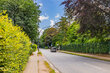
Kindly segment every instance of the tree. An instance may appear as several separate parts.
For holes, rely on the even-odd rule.
[[[110,8],[109,3],[110,5],[110,0],[65,0],[65,1],[61,3],[64,5],[65,5],[65,12],[68,17],[72,19],[74,17],[75,17],[76,21],[77,19],[80,24],[80,28],[78,32],[84,33],[85,32],[90,32],[91,34],[91,36],[93,36],[97,35],[99,37],[104,34],[109,34],[108,32],[110,28]]]
[[[78,40],[78,35],[80,35],[76,32],[79,30],[79,23],[78,25],[77,21],[73,22],[68,28],[67,33],[67,38],[69,42],[70,43],[76,42],[75,41],[77,38]]]
[[[17,25],[22,27],[23,29],[31,39],[31,41],[35,42],[37,37],[38,37],[39,31],[38,33],[38,28],[40,20],[39,21],[40,12],[39,7],[36,2],[35,4],[33,1],[34,0],[0,0],[0,11],[5,10],[7,10],[7,14],[9,15],[9,19],[10,17],[13,21],[13,25]]]
[[[69,25],[69,22],[67,18],[65,17],[61,17],[60,21],[55,24],[58,28],[58,31],[62,33],[65,33],[66,32]]]
[[[61,41],[63,42],[67,41],[67,37],[66,39],[67,35],[66,32],[67,32],[69,24],[69,22],[68,18],[64,17],[61,17],[60,21],[55,24],[56,27],[57,25],[57,29],[60,36],[64,36],[60,39],[64,39]]]
[[[46,46],[51,46],[53,41],[52,40],[54,36],[58,33],[56,29],[57,28],[50,27],[52,28],[49,28],[44,31],[42,37],[41,35],[42,40],[41,38],[42,42],[44,42]]]
[[[58,34],[57,34],[53,37],[52,42],[53,46],[55,46],[62,45],[63,44],[63,40],[64,38],[63,34],[58,32]],[[58,44],[59,45],[57,45],[57,44]]]

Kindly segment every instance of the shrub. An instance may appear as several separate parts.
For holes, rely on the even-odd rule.
[[[37,50],[37,45],[35,44],[31,44],[31,46],[30,55]]]
[[[42,56],[42,52],[40,51],[36,54]]]
[[[75,52],[86,53],[99,54],[109,54],[109,47],[110,47],[108,42],[104,42],[102,43],[88,43],[76,44],[62,45],[61,49],[67,51]]]
[[[45,49],[48,49],[48,46],[45,46]]]
[[[18,73],[22,71],[24,69],[29,57],[30,45],[31,45],[29,37],[23,32],[21,28],[17,26],[13,26],[12,24],[12,20],[8,19],[8,15],[4,13],[7,11],[3,11],[3,13],[0,13],[0,73]]]

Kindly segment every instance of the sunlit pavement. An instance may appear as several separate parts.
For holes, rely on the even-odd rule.
[[[25,69],[23,73],[38,73],[38,69],[37,60],[37,51],[35,52],[34,53],[31,57],[30,55],[30,58]]]
[[[89,58],[77,56],[76,55],[72,55],[63,53],[55,52],[57,53],[53,52],[49,52],[51,51],[49,50],[40,49],[40,50],[43,54],[56,68],[62,73],[110,73],[110,62],[103,61]]]

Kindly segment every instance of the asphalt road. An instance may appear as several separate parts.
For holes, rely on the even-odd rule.
[[[110,73],[110,62],[103,61],[89,58],[77,56],[76,55],[72,55],[63,53],[55,52],[57,53],[51,52],[49,51],[51,50],[47,50],[41,49],[41,51],[46,58],[58,69],[61,73]]]

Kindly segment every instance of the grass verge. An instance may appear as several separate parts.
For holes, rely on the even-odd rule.
[[[55,69],[54,71],[50,66],[47,61],[44,61],[45,66],[49,69],[49,73],[55,73]]]
[[[39,60],[37,61],[38,67],[38,73],[39,73]]]
[[[39,57],[39,55],[42,56],[42,52],[39,51],[37,54]]]
[[[86,55],[75,53],[70,52],[66,51],[60,51],[60,52],[68,54],[80,56],[90,58],[101,60],[110,62],[110,60],[109,59],[105,59],[96,57]]]

